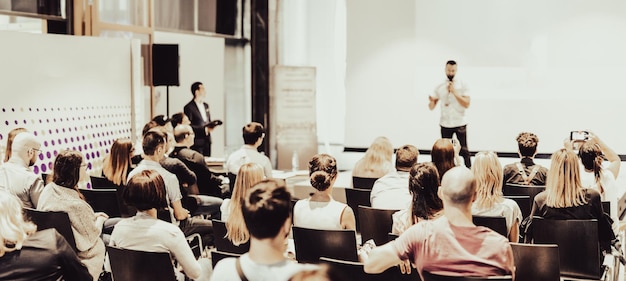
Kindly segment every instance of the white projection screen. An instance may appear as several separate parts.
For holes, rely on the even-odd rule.
[[[624,85],[626,73],[626,1],[616,0],[589,1],[585,0],[471,0],[419,0],[415,1],[397,0],[347,0],[346,132],[345,148],[366,148],[374,138],[381,135],[389,137],[395,147],[410,143],[421,149],[430,150],[439,133],[439,108],[428,110],[428,95],[445,79],[444,68],[446,60],[453,59],[459,63],[457,77],[467,82],[472,103],[466,113],[468,121],[468,142],[470,151],[493,150],[499,152],[513,152],[517,150],[515,138],[520,131],[535,132],[540,137],[539,153],[551,153],[560,148],[571,130],[592,130],[620,154],[626,154],[626,144],[623,123],[626,119],[626,89]]]

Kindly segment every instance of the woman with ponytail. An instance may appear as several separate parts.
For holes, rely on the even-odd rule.
[[[418,163],[413,166],[409,173],[409,191],[412,197],[412,202],[409,209],[401,210],[393,214],[392,219],[393,217],[392,233],[399,235],[411,226],[421,221],[433,219],[438,217],[442,214],[443,204],[437,193],[440,182],[436,166],[430,162],[426,163]]]
[[[313,157],[309,164],[310,183],[317,191],[308,198],[300,200],[294,205],[294,226],[318,229],[326,229],[330,230],[339,229],[356,229],[355,219],[353,210],[345,204],[334,200],[331,195],[333,186],[337,177],[338,172],[336,159],[330,155],[326,154],[318,154]]]

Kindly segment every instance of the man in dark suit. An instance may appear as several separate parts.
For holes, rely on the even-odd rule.
[[[193,98],[189,103],[184,106],[184,113],[189,119],[195,135],[194,144],[191,148],[201,153],[205,156],[211,156],[211,132],[217,122],[211,122],[211,119],[209,110],[209,106],[204,100],[206,96],[205,88],[201,82],[194,82],[191,87],[191,91]]]

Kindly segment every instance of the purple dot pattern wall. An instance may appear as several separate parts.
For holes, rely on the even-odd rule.
[[[0,105],[0,153],[3,160],[6,143],[6,138],[9,131],[15,128],[22,127],[33,133],[41,144],[41,152],[37,161],[32,168],[34,173],[38,174],[45,173],[50,173],[53,166],[54,158],[61,150],[70,149],[80,151],[83,155],[87,164],[87,172],[91,175],[101,176],[102,160],[108,153],[113,142],[119,138],[131,138],[131,108],[127,105],[105,105],[32,107],[28,106],[10,107]]]

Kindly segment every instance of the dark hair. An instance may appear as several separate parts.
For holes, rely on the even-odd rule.
[[[149,121],[149,122],[145,124],[142,130],[142,136],[145,136],[146,133],[152,129],[159,126],[157,122],[153,121]]]
[[[185,115],[183,112],[180,112],[178,113],[173,114],[171,118],[170,117],[170,121],[171,123],[173,128],[177,128],[175,127],[182,123],[183,120]]]
[[[200,82],[194,82],[191,86],[191,90],[192,96],[194,96],[195,99],[195,92],[199,89],[201,85],[204,85]]]
[[[336,178],[338,172],[337,167],[336,159],[332,156],[327,154],[316,154],[309,163],[310,182],[313,187],[319,191],[323,191],[327,189],[331,186],[331,182]]]
[[[419,150],[415,146],[411,145],[404,145],[396,150],[396,163],[395,165],[397,170],[401,170],[406,171],[410,170],[413,165],[417,163],[417,161],[419,154]]]
[[[431,160],[436,166],[439,173],[439,178],[442,178],[447,171],[455,166],[454,158],[455,156],[454,147],[452,143],[449,139],[438,139],[433,146],[431,153]]]
[[[604,156],[598,145],[594,142],[584,142],[579,149],[578,155],[585,169],[593,171],[596,182],[600,185],[601,183],[601,175],[602,165],[604,160]],[[602,190],[603,186],[599,186],[600,190]]]
[[[448,65],[456,65],[457,64],[456,61],[452,60],[449,60],[445,63]]]
[[[158,115],[154,117],[153,117],[152,121],[157,122],[155,123],[159,126],[164,126],[172,120],[167,117],[168,116],[162,115]]]
[[[516,139],[518,143],[518,146],[520,154],[524,157],[533,157],[537,149],[537,145],[539,140],[537,136],[535,134],[528,132],[523,132],[518,135]]]
[[[81,153],[77,151],[73,150],[63,150],[57,155],[54,163],[53,172],[53,182],[58,185],[64,187],[77,190],[77,185],[80,179],[80,169],[83,161],[83,157]]]
[[[413,166],[410,171],[409,184],[409,190],[413,198],[411,206],[412,212],[412,217],[428,219],[437,212],[443,209],[443,204],[437,193],[440,184],[440,180],[436,166],[429,162],[425,163],[418,163]]]
[[[148,210],[153,208],[158,209],[164,208],[168,206],[166,196],[166,190],[164,181],[160,174],[153,170],[144,170],[130,178],[126,186],[122,192],[122,200],[128,205],[136,208],[137,210],[142,211]]]
[[[271,238],[276,237],[282,227],[291,214],[291,195],[285,186],[284,182],[271,179],[266,179],[254,185],[247,193],[242,209],[243,217],[247,228],[251,236],[258,239]]]
[[[265,132],[263,125],[259,123],[255,122],[251,122],[243,127],[243,130],[242,128],[244,142],[245,144],[250,145],[255,144],[258,139],[262,137]]]
[[[152,130],[150,131],[149,131],[143,136],[142,145],[143,150],[146,155],[153,156],[155,153],[157,148],[161,145],[165,144],[166,142],[166,135],[158,131]]]

